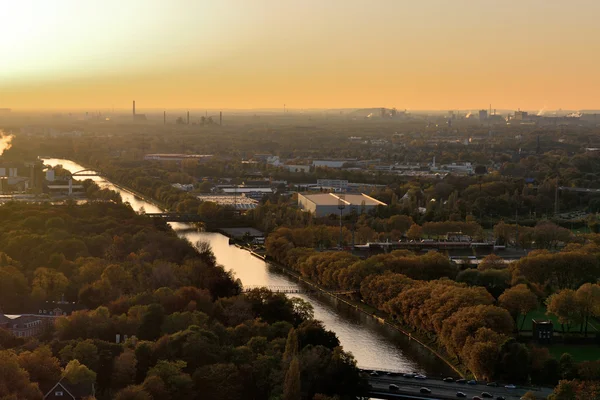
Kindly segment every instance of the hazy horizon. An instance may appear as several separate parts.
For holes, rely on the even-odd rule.
[[[279,110],[285,105],[292,110],[350,109],[380,107],[416,110],[474,110],[492,108],[508,110],[599,109],[597,94],[600,89],[600,75],[594,70],[600,58],[595,49],[600,47],[600,28],[595,17],[600,11],[600,3],[589,0],[564,1],[508,0],[493,3],[470,0],[428,2],[385,0],[277,2],[269,0],[176,1],[134,0],[123,2],[113,0],[81,2],[73,0],[48,1],[0,1],[0,8],[6,17],[0,28],[0,50],[3,55],[3,67],[0,71],[0,106],[17,110],[93,110],[129,109],[134,98],[141,113],[144,109]]]

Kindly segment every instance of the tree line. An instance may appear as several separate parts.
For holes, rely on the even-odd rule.
[[[311,304],[263,289],[241,294],[240,283],[218,265],[209,246],[201,243],[194,247],[179,238],[162,222],[139,216],[129,206],[108,202],[58,206],[10,203],[0,207],[0,299],[4,312],[22,313],[39,301],[56,301],[63,297],[81,308],[69,315],[59,317],[36,338],[14,337],[8,330],[0,329],[0,382],[15,382],[9,387],[0,384],[0,397],[38,399],[61,378],[75,384],[95,383],[97,399],[138,400],[192,398],[199,396],[214,399],[249,398],[300,399],[354,398],[364,390],[354,359],[341,348],[337,337],[314,319]]]
[[[523,345],[515,339],[529,313],[539,308],[541,299],[547,299],[548,311],[566,324],[581,323],[581,331],[586,331],[591,317],[598,316],[596,302],[600,303],[596,281],[600,268],[596,244],[579,245],[571,244],[560,252],[536,251],[509,266],[496,255],[487,256],[476,268],[460,267],[449,261],[448,257],[436,252],[418,255],[406,250],[399,250],[362,259],[347,252],[333,251],[317,251],[311,228],[279,228],[268,236],[266,243],[267,254],[275,260],[298,272],[301,276],[332,290],[356,290],[364,302],[388,314],[402,324],[408,326],[433,339],[451,355],[455,357],[477,376],[492,379],[496,377],[518,382],[530,379],[535,383],[556,384],[559,378],[570,377],[546,349]]]

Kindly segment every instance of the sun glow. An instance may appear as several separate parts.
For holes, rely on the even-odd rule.
[[[414,0],[307,0],[301,1],[239,0],[0,0],[0,107],[24,108],[107,107],[113,104],[126,108],[133,97],[148,107],[188,107],[271,108],[286,103],[299,108],[383,106],[418,109],[476,109],[490,103],[499,108],[597,108],[600,77],[595,68],[600,62],[600,26],[596,23],[600,2],[592,0],[525,1],[433,0],[422,2]]]

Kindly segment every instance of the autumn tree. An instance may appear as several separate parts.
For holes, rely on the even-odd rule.
[[[174,398],[186,398],[189,394],[192,387],[192,380],[190,376],[182,370],[188,365],[185,361],[179,360],[175,361],[159,360],[155,366],[148,371],[147,379],[154,377],[159,378],[164,384],[164,386],[170,395]]]
[[[152,396],[147,392],[146,392],[142,386],[136,385],[130,385],[121,390],[116,394],[115,399],[118,400],[153,400]]]
[[[503,269],[507,268],[507,264],[504,261],[504,259],[493,253],[484,257],[479,264],[477,268],[478,270],[483,271],[490,269]]]
[[[231,399],[244,398],[243,384],[243,380],[237,367],[231,363],[217,363],[200,367],[194,372],[193,377],[194,384],[198,392],[205,398],[216,400],[227,400]]]
[[[412,224],[408,230],[407,233],[407,237],[414,240],[419,239],[423,237],[423,230],[421,226],[416,224]]]
[[[39,388],[37,383],[32,383],[27,371],[19,365],[18,357],[11,351],[0,351],[0,398],[5,399],[22,399],[41,400],[43,395]]]
[[[283,396],[283,400],[299,400],[302,398],[301,393],[300,366],[298,358],[294,357],[291,361],[288,368],[287,372],[285,376]]]
[[[52,355],[52,352],[49,346],[44,345],[38,347],[32,351],[24,351],[18,355],[18,359],[19,365],[29,373],[30,379],[32,382],[36,382],[43,388],[48,388],[60,379],[62,371],[59,360]]]
[[[584,334],[587,336],[590,317],[600,317],[600,285],[596,284],[586,283],[579,288],[576,292],[575,295],[577,302],[581,308],[581,316],[583,320]]]
[[[17,267],[10,265],[0,266],[0,311],[7,313],[13,311],[17,311],[23,307],[29,288],[27,280],[21,271]]]
[[[564,289],[552,295],[546,300],[547,308],[547,312],[554,315],[558,318],[558,321],[561,325],[563,333],[568,332],[571,330],[572,325],[580,323],[583,321],[582,308],[575,291],[570,289]],[[567,329],[565,330],[565,324]]]
[[[41,300],[59,300],[64,294],[69,283],[68,279],[64,274],[53,269],[40,267],[35,270],[33,279],[32,290],[32,296]]]
[[[559,363],[560,375],[562,379],[573,379],[577,377],[577,370],[576,363],[572,355],[568,353],[563,353],[559,359]]]
[[[135,380],[137,361],[134,350],[126,349],[116,358],[115,357],[111,383],[112,382],[113,387],[120,388],[133,384]]]
[[[479,306],[464,307],[453,314],[443,322],[440,338],[445,347],[454,354],[459,355],[469,336],[470,336],[480,328],[486,327],[500,334],[508,335],[512,333],[514,326],[513,319],[505,309],[490,305],[477,305]]]
[[[63,372],[63,377],[73,384],[86,383],[94,383],[96,380],[96,373],[90,369],[85,365],[74,359],[69,362],[66,366]]]
[[[596,381],[563,380],[561,380],[554,390],[553,394],[548,397],[549,400],[595,400],[600,398],[600,384]]]
[[[538,308],[539,305],[537,297],[525,284],[519,284],[505,291],[499,298],[499,305],[509,311],[515,322],[515,327],[520,331],[523,327],[528,313]],[[521,324],[518,323],[521,318]]]
[[[498,362],[498,371],[505,381],[520,382],[525,382],[528,378],[529,373],[530,357],[528,349],[524,344],[517,342],[514,338],[510,338],[503,343],[500,349],[500,354]]]
[[[476,376],[485,379],[492,379],[496,372],[496,367],[497,361],[500,355],[500,349],[507,336],[498,333],[488,328],[479,328],[472,337],[468,337],[462,350],[461,354],[463,361]]]
[[[292,359],[296,357],[298,353],[298,338],[296,330],[293,327],[289,332],[286,343],[285,350],[283,356],[283,360],[285,364],[290,363]]]
[[[89,339],[76,343],[75,346],[69,345],[65,346],[59,354],[64,363],[72,360],[77,360],[92,370],[97,370],[99,359],[97,346]]]

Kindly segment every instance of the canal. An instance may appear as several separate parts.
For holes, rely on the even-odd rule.
[[[326,294],[312,292],[305,294],[293,294],[313,304],[315,318],[323,322],[326,328],[336,333],[344,349],[352,353],[356,359],[359,366],[374,369],[387,369],[423,373],[431,376],[454,375],[451,368],[425,348],[394,329],[378,322],[369,316]],[[186,238],[193,244],[202,241],[210,243],[218,263],[229,270],[247,286],[299,286],[298,282],[267,262],[253,256],[249,252],[229,245],[228,238],[218,233],[199,232],[191,229],[187,224],[171,223],[172,228],[182,237]],[[143,209],[147,212],[162,212],[158,207],[141,199],[130,192],[118,187],[101,177],[89,177],[100,186],[119,192],[124,202],[128,202],[136,212]],[[61,165],[72,173],[86,168],[71,161],[62,159],[45,159],[44,163],[50,166]]]

